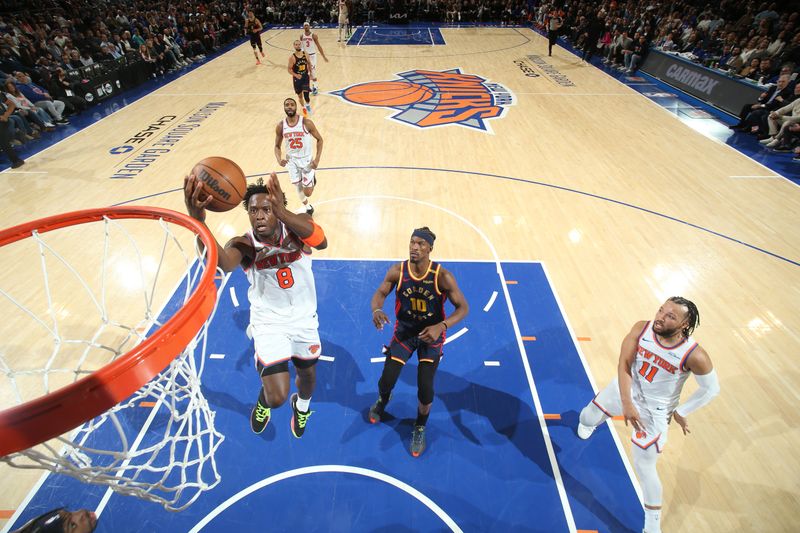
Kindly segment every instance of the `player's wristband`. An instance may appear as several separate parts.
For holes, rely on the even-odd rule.
[[[312,221],[311,222],[313,229],[311,234],[307,237],[302,239],[304,243],[312,247],[315,247],[319,245],[325,240],[325,236],[324,232],[321,227]]]
[[[441,323],[444,325],[445,331],[448,329],[448,325],[444,319]]]
[[[382,310],[381,308],[376,308],[378,309],[374,309],[372,312],[373,314],[379,311],[383,311]]]

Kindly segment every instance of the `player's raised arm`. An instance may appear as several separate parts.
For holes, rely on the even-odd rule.
[[[276,218],[284,223],[288,229],[300,238],[306,245],[319,250],[327,248],[327,239],[322,228],[314,222],[310,215],[304,213],[298,214],[292,212],[285,207],[285,196],[282,190],[276,172],[271,172],[268,185],[271,208]]]
[[[396,287],[400,280],[400,263],[396,263],[389,268],[384,279],[373,295],[371,300],[372,318],[373,323],[377,329],[381,330],[385,324],[389,324],[390,320],[383,310],[382,307],[388,294]]]
[[[212,195],[207,195],[206,198],[201,200],[201,195],[203,192],[203,184],[192,172],[184,178],[184,198],[188,214],[197,220],[205,224],[206,212],[205,208],[213,199]],[[224,249],[214,237],[217,248],[218,256],[218,266],[225,272],[231,272],[241,265],[244,255],[241,250],[229,242]]]

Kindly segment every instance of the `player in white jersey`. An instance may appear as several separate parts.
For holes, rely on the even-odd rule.
[[[642,487],[645,510],[644,533],[659,533],[662,501],[662,487],[656,468],[657,459],[666,444],[669,420],[674,419],[686,434],[690,433],[686,416],[708,403],[720,392],[719,383],[709,355],[690,336],[699,322],[699,312],[693,302],[681,297],[671,297],[660,308],[653,321],[640,321],[635,324],[623,341],[618,366],[618,376],[581,411],[577,433],[580,438],[587,439],[599,425],[611,417],[624,415],[626,425],[630,422],[633,428],[632,446],[633,464]],[[679,404],[681,391],[690,373],[694,374],[699,387],[683,404]]]
[[[311,32],[310,23],[306,21],[303,26],[303,32],[300,37],[301,47],[308,57],[310,64],[310,72],[312,87],[312,95],[318,95],[316,68],[317,60],[317,52],[322,55],[323,59],[328,62],[327,58],[316,34]]]
[[[297,115],[297,102],[292,98],[287,98],[284,103],[285,118],[279,122],[276,128],[276,136],[274,150],[278,165],[287,167],[291,183],[296,187],[298,196],[305,208],[306,213],[313,215],[314,208],[308,201],[314,190],[316,183],[316,177],[315,170],[318,166],[323,146],[323,139],[312,120]],[[316,140],[316,154],[312,159],[311,152],[312,138]],[[286,157],[282,157],[282,145],[285,141],[286,147]]]
[[[308,214],[296,214],[286,209],[286,200],[274,171],[265,185],[262,179],[248,186],[242,202],[249,216],[251,228],[245,235],[233,238],[223,247],[216,243],[219,256],[218,266],[227,273],[239,267],[244,269],[250,285],[248,296],[251,308],[248,335],[252,337],[255,347],[255,363],[262,382],[256,404],[251,413],[251,428],[256,434],[263,431],[271,417],[271,409],[286,403],[290,388],[288,361],[292,359],[297,375],[295,382],[299,391],[291,396],[292,415],[290,425],[293,435],[298,438],[303,435],[310,414],[310,401],[316,382],[315,366],[321,350],[318,328],[315,287],[310,258],[311,249],[327,248],[327,240],[323,231]],[[201,222],[205,222],[205,209],[212,197],[203,198],[203,183],[191,173],[184,182],[185,204],[190,215]]]
[[[339,10],[338,17],[338,41],[336,42],[341,42],[343,38],[343,33],[345,41],[348,37],[349,27],[349,12],[347,2],[346,0],[338,0],[338,6]]]

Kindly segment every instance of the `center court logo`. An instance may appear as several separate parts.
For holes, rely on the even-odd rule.
[[[414,70],[396,74],[401,79],[388,81],[376,81],[352,85],[330,93],[350,103],[371,107],[385,107],[397,110],[389,119],[420,128],[456,125],[492,133],[488,120],[504,117],[508,107],[516,104],[516,97],[510,90],[499,84],[473,74],[463,74],[459,68],[444,71]]]

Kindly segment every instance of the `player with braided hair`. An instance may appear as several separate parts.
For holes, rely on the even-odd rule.
[[[653,321],[641,321],[636,323],[623,340],[618,365],[618,376],[581,411],[577,432],[579,438],[588,439],[597,427],[610,417],[624,415],[626,425],[630,422],[633,428],[632,447],[633,465],[641,484],[645,509],[644,533],[660,533],[660,512],[662,504],[662,487],[656,468],[656,462],[667,441],[668,424],[673,418],[686,435],[690,433],[687,416],[710,402],[720,391],[719,383],[709,355],[691,336],[699,322],[699,311],[694,303],[682,297],[671,297],[660,307]],[[680,403],[681,390],[690,374],[694,374],[699,387],[684,403]]]
[[[369,410],[368,416],[371,423],[379,422],[384,415],[384,411],[402,369],[415,350],[418,357],[417,377],[418,393],[418,410],[411,441],[411,453],[415,458],[422,454],[426,446],[425,429],[434,397],[434,376],[441,358],[447,329],[460,321],[468,314],[469,306],[453,275],[439,264],[429,259],[436,236],[427,226],[413,230],[409,250],[409,260],[392,265],[371,300],[372,322],[379,331],[390,321],[382,309],[386,297],[394,288],[396,300],[395,308],[396,320],[390,345],[384,349],[385,356],[384,367],[378,385],[379,397]],[[451,316],[445,316],[444,303],[448,298],[456,309]]]

